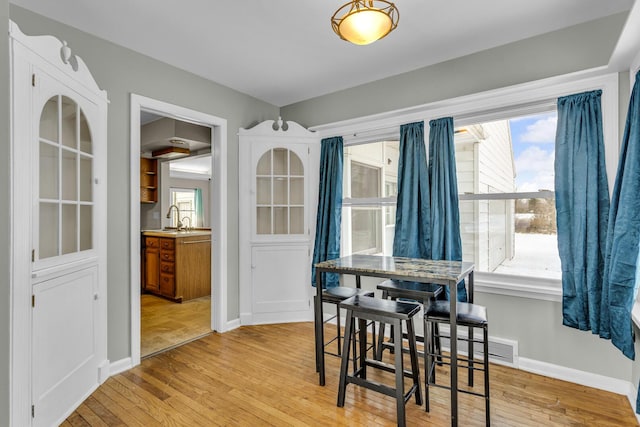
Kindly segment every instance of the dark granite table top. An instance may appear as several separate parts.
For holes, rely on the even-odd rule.
[[[455,261],[432,260],[387,256],[363,255],[352,255],[315,264],[316,269],[323,272],[331,272],[356,275],[393,278],[402,280],[425,281],[434,281],[442,283],[458,282],[474,270],[474,263]]]

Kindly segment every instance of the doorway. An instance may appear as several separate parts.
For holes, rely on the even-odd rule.
[[[141,237],[140,168],[141,142],[141,125],[148,114],[210,128],[211,132],[211,148],[210,163],[211,175],[208,219],[211,231],[211,272],[210,276],[211,292],[210,313],[208,325],[208,331],[226,332],[226,278],[227,274],[226,267],[227,240],[226,235],[226,176],[226,120],[190,109],[132,94],[131,101],[131,272],[131,350],[133,367],[141,362],[141,303],[141,261],[140,252],[142,245]],[[166,300],[160,303],[170,303],[170,308],[181,308],[174,302]],[[159,216],[164,219],[164,202]],[[168,170],[169,165],[166,161],[164,167]],[[202,306],[196,310],[202,311]]]
[[[141,163],[140,211],[141,241],[141,358],[149,357],[203,337],[211,333],[211,177],[211,128],[159,115],[142,110],[140,147]]]

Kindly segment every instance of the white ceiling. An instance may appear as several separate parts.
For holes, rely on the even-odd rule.
[[[332,32],[330,17],[346,0],[95,0],[9,0],[15,4],[64,23],[278,106],[286,105],[529,37],[631,9],[634,0],[482,0],[394,0],[400,12],[399,27],[384,39],[367,46],[356,46],[341,40]]]

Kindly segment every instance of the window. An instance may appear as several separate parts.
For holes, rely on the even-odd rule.
[[[196,189],[175,188],[171,187],[170,190],[170,203],[176,205],[179,209],[180,213],[180,217],[179,219],[186,228],[186,226],[197,227],[197,218],[195,206]],[[170,225],[172,227],[176,227],[178,218],[177,218],[176,214],[171,214]],[[184,220],[184,217],[189,218],[189,222]]]
[[[397,188],[398,140],[385,140],[344,147],[343,204],[342,231],[343,229],[342,250],[343,255],[356,254],[368,254],[391,255],[395,228],[395,211]]]
[[[555,135],[557,116],[555,110],[544,113],[458,127],[455,132],[456,165],[458,183],[463,260],[474,263],[477,271],[484,272],[555,279],[561,279],[561,269],[557,246],[555,215],[554,174]]]
[[[455,131],[456,162],[459,197],[461,236],[463,247],[463,260],[475,263],[476,271],[518,276],[559,279],[561,274],[556,235],[553,161],[555,148],[556,111],[550,107],[546,112],[457,127]],[[395,221],[399,144],[397,140],[386,140],[345,146],[344,152],[342,246],[342,255],[357,254],[392,255]]]
[[[37,183],[38,187],[36,234],[37,260],[43,260],[49,258],[51,262],[57,257],[76,254],[93,249],[93,214],[94,210],[93,177],[94,148],[90,129],[85,114],[77,103],[67,96],[55,95],[48,100],[42,109],[39,126],[38,160],[39,164]]]
[[[561,76],[423,105],[350,120],[344,123],[317,126],[311,129],[326,135],[343,135],[345,146],[344,191],[342,233],[342,255],[353,254],[352,210],[356,207],[379,209],[385,225],[369,225],[382,242],[374,249],[385,255],[391,255],[395,215],[395,196],[391,197],[396,179],[381,181],[384,193],[378,198],[360,200],[351,196],[350,155],[359,163],[381,168],[387,173],[396,173],[397,166],[386,168],[381,154],[372,148],[381,141],[397,141],[400,124],[442,117],[452,116],[456,127],[456,151],[463,251],[463,259],[473,261],[476,266],[476,287],[485,291],[557,301],[561,296],[560,266],[554,220],[555,208],[552,161],[555,150],[553,140],[539,140],[545,129],[550,136],[555,125],[555,109],[558,97],[598,89],[602,89],[602,103],[604,150],[610,191],[612,191],[618,162],[618,75],[614,73],[581,78]],[[496,182],[474,187],[473,180],[489,173],[498,173],[487,163],[498,159],[483,151],[492,135],[487,125],[506,122],[510,144],[501,152],[511,158],[513,174],[506,182]],[[361,146],[378,154],[375,164],[360,158],[362,154],[349,151]],[[478,140],[463,145],[460,141],[475,132]],[[374,239],[358,247],[373,247]],[[520,136],[528,132],[524,141]],[[477,256],[483,262],[474,262]],[[489,257],[489,244],[493,248]]]

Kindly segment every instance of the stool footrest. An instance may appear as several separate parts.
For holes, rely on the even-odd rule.
[[[370,366],[387,372],[394,373],[396,372],[395,365],[384,362],[378,361],[374,359],[365,359],[364,363],[368,366]],[[405,369],[404,368],[403,373],[404,377],[412,378],[413,374],[411,370]]]
[[[392,397],[396,397],[396,390],[393,388],[381,383],[367,379],[360,378],[359,376],[349,376],[345,379],[347,383],[351,383],[380,393]],[[410,399],[412,395],[416,392],[418,385],[414,383],[409,389],[403,396],[404,404]],[[359,374],[359,370],[354,374]]]

